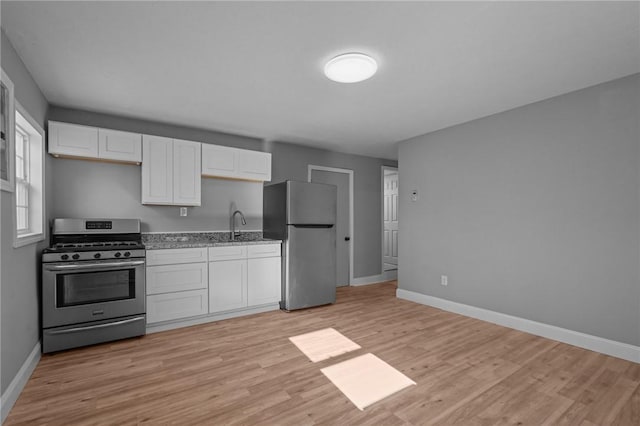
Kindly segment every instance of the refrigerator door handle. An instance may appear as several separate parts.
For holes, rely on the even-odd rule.
[[[335,225],[331,224],[292,224],[290,225],[296,228],[319,228],[323,229],[327,228],[331,228]]]

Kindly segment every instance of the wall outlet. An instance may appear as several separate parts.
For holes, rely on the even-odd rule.
[[[188,213],[187,207],[180,207],[180,216],[182,217],[186,217]]]
[[[443,286],[447,286],[448,284],[448,276],[444,275],[442,275],[441,278],[441,285]]]

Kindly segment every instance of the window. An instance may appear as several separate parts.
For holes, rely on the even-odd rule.
[[[15,230],[14,247],[18,247],[44,240],[44,131],[40,127],[16,101],[15,122],[15,211]]]
[[[30,184],[29,179],[29,150],[30,146],[29,141],[29,134],[18,125],[16,125],[15,142],[15,147],[16,157],[15,161],[16,173],[16,226],[18,235],[24,234],[29,232],[29,188]]]

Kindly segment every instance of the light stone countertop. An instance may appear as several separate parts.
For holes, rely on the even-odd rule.
[[[263,237],[262,232],[250,231],[243,232],[235,241],[230,241],[230,232],[205,232],[165,233],[142,233],[142,241],[147,250],[189,248],[195,248],[225,246],[250,245],[269,244],[281,244],[282,240],[267,239]]]

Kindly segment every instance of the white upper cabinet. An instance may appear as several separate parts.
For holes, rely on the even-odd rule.
[[[202,144],[202,175],[206,176],[227,178],[258,181],[271,181],[271,154],[258,151],[254,151],[214,145]]]
[[[147,135],[143,135],[142,187],[142,204],[165,204],[169,205],[173,204],[173,140],[169,138]]]
[[[89,158],[98,158],[98,129],[93,127],[57,122],[49,120],[48,152],[53,155],[71,156]]]
[[[240,150],[238,161],[238,171],[241,178],[262,181],[271,181],[271,154],[257,151],[245,150]]]
[[[228,177],[233,178],[237,176],[238,162],[238,150],[234,148],[207,144],[203,144],[202,149],[202,175],[220,177]]]
[[[134,133],[105,129],[98,129],[98,157],[105,159],[141,163],[142,159],[141,143],[142,135]]]
[[[49,137],[48,152],[55,156],[62,156],[108,160],[113,161],[135,163],[139,164],[142,160],[141,151],[141,134],[120,131],[73,124],[49,121]]]
[[[142,204],[149,204],[191,206],[201,206],[201,152],[200,143],[147,135],[143,135],[142,188]]]
[[[197,206],[201,205],[201,143],[179,140],[173,140],[173,153],[174,175],[173,183],[174,187],[173,192],[173,203],[178,205],[187,206]]]

